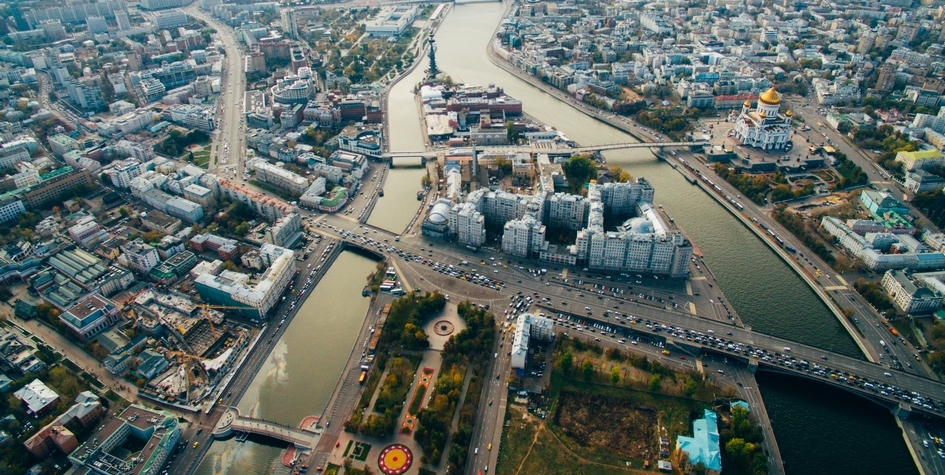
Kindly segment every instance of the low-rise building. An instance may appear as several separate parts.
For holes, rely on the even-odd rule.
[[[52,409],[59,403],[60,399],[58,394],[38,379],[35,379],[12,394],[13,396],[21,401],[26,407],[28,413],[32,415],[40,415]]]
[[[932,313],[942,305],[943,296],[927,285],[925,281],[911,277],[901,270],[888,270],[880,282],[898,308],[907,313],[915,314]]]
[[[688,456],[687,465],[692,466],[702,464],[706,469],[706,473],[710,475],[719,475],[722,470],[722,465],[720,447],[720,438],[716,413],[709,409],[704,409],[704,418],[693,421],[693,437],[677,436],[676,448]]]
[[[24,375],[36,373],[46,368],[46,364],[37,357],[37,350],[33,341],[23,337],[5,327],[0,328],[0,360],[8,367]]]
[[[155,475],[161,472],[162,467],[175,449],[181,436],[182,430],[176,417],[165,412],[134,404],[128,407],[120,414],[104,424],[101,429],[86,442],[69,455],[70,463],[87,473],[99,475],[132,474]],[[127,442],[130,437],[136,439],[136,445],[143,447],[137,457],[138,462],[129,468],[125,467],[123,454],[117,453]]]
[[[173,234],[180,228],[182,224],[181,220],[160,211],[156,210],[141,214],[141,220],[142,224],[146,229],[167,235]]]
[[[119,308],[110,300],[100,295],[93,294],[58,316],[60,321],[64,324],[65,328],[84,341],[100,333],[117,321],[119,314]]]

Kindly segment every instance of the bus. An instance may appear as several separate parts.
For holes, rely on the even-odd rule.
[[[359,384],[361,384],[363,385],[366,379],[367,375],[367,370],[362,370],[359,379]]]

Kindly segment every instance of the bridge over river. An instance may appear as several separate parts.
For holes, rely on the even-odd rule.
[[[310,449],[315,447],[321,435],[321,431],[315,428],[314,424],[305,424],[305,421],[318,420],[310,417],[303,421],[303,428],[295,428],[282,424],[241,415],[238,409],[234,407],[229,407],[220,419],[213,431],[214,438],[225,438],[237,432],[241,432],[261,435],[291,443],[298,447]]]
[[[575,147],[560,147],[555,143],[542,143],[523,145],[458,147],[445,150],[421,151],[404,151],[383,153],[380,157],[385,159],[400,158],[411,158],[420,157],[426,159],[436,158],[440,154],[470,154],[474,152],[478,154],[485,153],[508,153],[547,154],[551,156],[569,156],[576,153],[584,153],[623,149],[637,149],[641,148],[650,149],[683,148],[697,148],[706,146],[709,142],[701,141],[692,142],[627,142]]]

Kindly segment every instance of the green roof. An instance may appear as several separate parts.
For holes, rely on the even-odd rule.
[[[322,206],[332,207],[347,199],[347,189],[341,188],[341,190],[336,192],[334,191],[321,201]]]
[[[45,181],[56,177],[62,175],[69,173],[73,171],[73,167],[69,166],[67,166],[51,171],[45,174],[40,175],[40,180]]]
[[[944,155],[942,153],[936,150],[924,150],[926,151],[898,152],[916,161],[919,161],[929,159],[937,159],[942,157]]]

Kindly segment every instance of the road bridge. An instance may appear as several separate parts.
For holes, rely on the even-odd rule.
[[[693,142],[627,142],[575,147],[559,147],[555,144],[541,144],[471,147],[462,147],[450,148],[448,152],[444,150],[386,152],[380,156],[385,159],[398,158],[413,158],[418,157],[426,159],[436,158],[440,153],[454,154],[463,154],[472,153],[475,148],[476,154],[487,153],[505,153],[510,154],[517,153],[540,154],[544,153],[552,156],[556,156],[624,149],[657,149],[662,150],[668,148],[696,148],[708,145],[706,141],[697,141]]]
[[[224,438],[236,432],[243,432],[265,436],[291,443],[298,447],[312,449],[317,443],[320,436],[320,430],[301,429],[291,427],[278,423],[240,415],[239,410],[234,407],[229,407],[220,419],[213,431],[214,438]]]
[[[668,312],[656,319],[639,317],[635,321],[628,321],[629,314],[617,321],[614,317],[623,315],[616,312],[606,313],[607,309],[598,310],[593,302],[587,302],[593,316],[565,312],[545,305],[539,305],[552,314],[564,313],[584,323],[595,323],[609,327],[617,334],[646,341],[662,343],[666,348],[696,356],[703,353],[713,353],[743,361],[753,372],[758,369],[795,375],[832,385],[877,402],[882,402],[903,417],[912,412],[945,419],[945,386],[941,382],[875,364],[870,362],[753,331],[749,328],[741,328]],[[934,404],[914,402],[914,393],[931,400]],[[900,392],[887,388],[899,388]]]
[[[617,314],[608,306],[595,300],[577,299],[568,293],[570,305],[540,305],[550,314],[568,313],[567,308],[582,308],[587,305],[592,311],[592,315],[570,313],[576,317],[619,328],[652,338],[657,338],[670,344],[692,347],[694,353],[701,351],[717,351],[729,356],[742,355],[747,360],[748,356],[742,353],[749,347],[763,350],[772,355],[779,353],[831,369],[836,374],[854,375],[858,380],[865,379],[893,385],[910,394],[916,392],[937,402],[937,408],[913,407],[915,411],[945,419],[945,384],[939,381],[911,374],[864,360],[847,356],[739,327],[704,319],[691,315],[667,310],[651,309],[624,310]],[[375,240],[389,239],[388,244],[416,255],[421,255],[420,247],[428,244],[411,237],[403,239],[395,244],[392,239],[396,234],[366,225],[360,229],[354,222],[332,215],[326,215],[319,231],[331,235],[331,228],[324,228],[325,224],[358,233],[366,229]],[[645,310],[651,314],[648,318],[655,323],[709,334],[710,329],[727,344],[721,349],[713,345],[704,345],[672,336],[664,329],[648,329],[644,323],[632,324],[625,317],[636,312],[639,317]],[[492,276],[505,282],[503,293],[515,293],[518,289],[528,294],[535,292],[546,294],[548,289],[544,282],[524,280],[517,284],[519,277],[505,276],[510,270],[498,268],[498,275]],[[481,257],[454,246],[437,244],[438,259],[442,262],[446,259],[478,261]],[[765,367],[774,367],[850,390],[850,384],[829,377],[829,370],[826,377],[812,376],[805,371],[760,360],[758,364]],[[857,386],[859,394],[871,394],[874,400],[884,400],[897,405],[903,401],[891,393],[885,396],[878,390],[874,392]],[[729,342],[737,346],[738,351],[726,349]],[[615,315],[621,316],[621,322],[616,322]],[[410,260],[403,265],[414,265]],[[429,272],[428,266],[423,266],[425,272]]]

